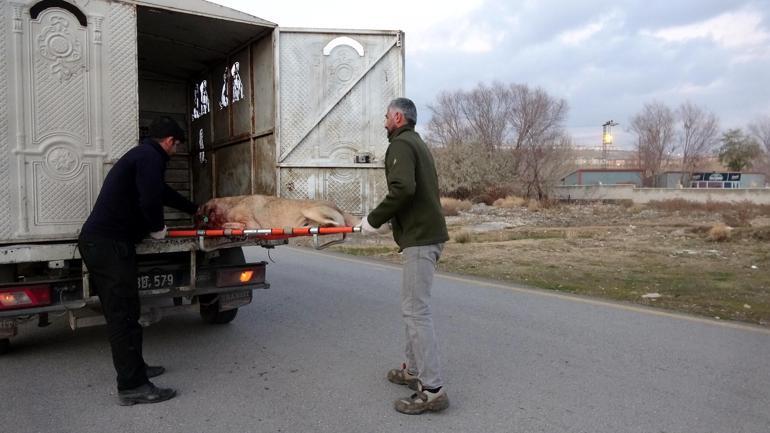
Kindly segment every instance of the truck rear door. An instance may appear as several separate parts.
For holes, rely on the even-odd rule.
[[[403,33],[399,31],[363,31],[288,29],[279,28],[275,35],[277,96],[276,129],[277,191],[279,196],[290,198],[310,198],[331,200],[350,213],[365,214],[378,203],[387,191],[383,162],[388,143],[383,118],[389,100],[404,95],[404,66]]]

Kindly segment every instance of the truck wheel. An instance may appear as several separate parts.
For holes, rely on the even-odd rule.
[[[10,340],[6,338],[7,339],[0,339],[0,355],[7,353],[10,347]]]
[[[219,301],[206,305],[217,296],[215,295],[204,295],[199,298],[200,306],[200,315],[204,322],[210,324],[225,324],[230,322],[235,319],[238,311],[238,308],[224,311],[219,311]]]
[[[226,324],[234,320],[238,312],[237,308],[224,311],[219,311],[219,301],[211,303],[218,296],[215,294],[209,294],[199,296],[200,308],[200,314],[204,322],[210,324]],[[219,251],[219,256],[211,260],[210,264],[231,265],[239,265],[245,263],[245,258],[241,247],[233,247],[235,248],[224,249]]]

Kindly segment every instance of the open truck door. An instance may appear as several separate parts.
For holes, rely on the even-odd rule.
[[[279,28],[276,35],[277,93],[278,110],[276,114],[277,138],[276,159],[278,171],[278,194],[290,198],[314,198],[330,200],[346,211],[361,215],[368,213],[387,193],[383,162],[388,143],[383,118],[389,100],[404,95],[404,60],[403,33],[398,31],[362,31],[291,29]]]

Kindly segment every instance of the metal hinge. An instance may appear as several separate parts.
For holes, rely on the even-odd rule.
[[[402,32],[398,32],[397,37],[396,46],[399,48],[401,48],[402,44],[402,37],[403,33]]]

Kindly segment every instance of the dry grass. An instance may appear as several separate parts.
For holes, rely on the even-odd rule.
[[[683,199],[673,199],[661,201],[651,201],[648,205],[649,207],[657,210],[671,213],[674,212],[684,213],[699,212],[720,215],[722,220],[727,226],[734,227],[747,227],[751,226],[751,220],[764,216],[770,216],[770,206],[766,205],[755,204],[748,201],[736,202],[729,202],[709,201],[704,203],[688,201]]]
[[[523,206],[527,204],[527,200],[518,196],[514,196],[510,195],[503,198],[498,199],[494,201],[493,206],[501,208],[512,208],[519,207]]]
[[[446,197],[441,197],[440,200],[442,208],[442,211],[445,216],[454,216],[458,215],[460,211],[465,211],[469,210],[472,206],[472,202],[465,200],[460,200],[452,198]]]
[[[527,205],[528,210],[531,211],[535,212],[540,210],[542,206],[541,207],[541,202],[535,199],[530,199]]]
[[[650,201],[647,206],[654,209],[669,212],[688,212],[697,211],[711,213],[718,213],[723,214],[737,212],[744,214],[750,214],[755,216],[762,215],[770,216],[770,205],[755,204],[748,201],[736,202],[723,202],[717,201],[697,202],[680,199],[672,199],[660,201]]]
[[[715,225],[709,229],[708,234],[708,238],[713,241],[718,242],[722,242],[726,241],[730,239],[731,231],[733,229],[722,223],[720,223]]]
[[[698,204],[695,212],[648,211],[642,205],[623,208],[615,204],[561,206],[556,213],[542,206],[537,214],[520,209],[520,218],[529,218],[523,226],[473,233],[460,223],[451,227],[452,242],[447,243],[438,268],[444,271],[477,276],[607,299],[619,300],[713,317],[743,321],[770,326],[770,254],[767,247],[770,237],[770,218],[753,219],[753,226],[730,228],[722,222],[722,210],[735,210],[737,203],[717,205]],[[368,245],[349,245],[331,247],[337,250],[375,257],[395,263],[401,263],[395,246],[388,248],[379,240],[352,237]],[[662,297],[652,301],[641,296],[651,292],[661,293]],[[688,209],[689,203],[674,203],[673,207]],[[761,215],[764,207],[752,206]],[[601,217],[601,225],[597,225],[596,215]],[[705,211],[721,207],[718,212]],[[594,213],[594,206],[602,211]]]

